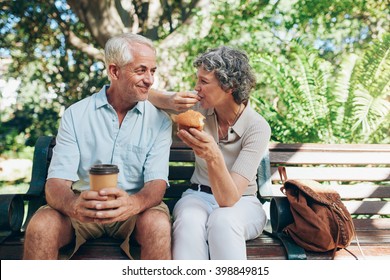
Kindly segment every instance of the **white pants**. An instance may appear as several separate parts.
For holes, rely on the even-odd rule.
[[[233,207],[219,207],[213,195],[189,189],[183,193],[182,197],[177,203],[173,211],[173,259],[180,260],[229,260],[247,259],[246,250],[246,241],[258,237],[262,232],[267,220],[266,214],[259,200],[254,196],[243,196]]]

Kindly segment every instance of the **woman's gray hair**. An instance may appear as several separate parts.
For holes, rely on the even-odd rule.
[[[122,34],[118,35],[111,38],[106,42],[104,51],[105,53],[105,63],[106,69],[108,69],[109,64],[113,63],[121,67],[133,61],[133,48],[138,44],[146,45],[155,51],[156,50],[151,40],[143,36],[137,34],[127,33]]]
[[[222,89],[226,91],[232,88],[232,94],[236,103],[239,104],[249,99],[251,89],[255,86],[256,82],[255,76],[249,63],[248,56],[243,52],[226,46],[222,46],[217,48],[211,49],[202,54],[194,61],[193,65],[198,68],[201,67],[207,71],[211,72],[213,71]]]

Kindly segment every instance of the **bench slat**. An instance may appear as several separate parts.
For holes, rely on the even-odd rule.
[[[382,244],[390,245],[390,231],[386,230],[356,230],[357,232],[358,239],[361,244],[367,244],[380,246]],[[266,234],[262,234],[260,237],[253,240],[247,242],[248,246],[256,246],[256,244],[262,244],[267,243],[271,246],[274,245],[278,245],[278,242],[275,242],[275,240],[266,238],[270,235]],[[357,244],[356,238],[352,238],[351,244]],[[390,246],[388,249],[390,250]]]
[[[358,236],[362,250],[365,255],[365,258],[362,255],[355,240],[348,246],[348,250],[358,257],[359,259],[390,259],[390,237],[387,231],[374,231],[366,232],[358,232]],[[286,260],[286,252],[281,244],[279,240],[273,238],[264,234],[258,238],[247,242],[247,247],[248,259],[253,260],[261,260],[265,259],[278,260]],[[310,252],[306,251],[306,255],[309,260],[332,260],[332,252],[326,252],[322,253]],[[350,253],[345,250],[336,251],[335,260],[354,260],[354,257]]]
[[[194,162],[195,160],[195,156],[193,151],[191,150],[177,149],[179,150],[171,150],[170,155],[170,162]]]
[[[324,164],[349,164],[353,165],[370,164],[380,165],[381,164],[390,164],[390,153],[378,152],[337,152],[332,153],[322,152],[321,151],[317,152],[276,152],[270,151],[270,159],[272,163],[279,164],[317,164],[315,165]]]
[[[354,219],[353,222],[354,220],[355,229],[360,231],[369,230],[390,230],[390,219],[386,218],[375,218],[371,219]]]
[[[194,167],[192,166],[170,166],[169,169],[169,180],[188,180],[192,176],[194,169]]]
[[[384,201],[343,201],[344,204],[348,210],[351,214],[358,214],[365,215],[363,214],[372,215],[389,215],[390,213],[390,202]]]
[[[386,181],[390,179],[390,168],[376,168],[354,167],[335,167],[331,168],[321,167],[291,167],[286,167],[287,175],[289,179],[311,179],[321,181]],[[271,167],[271,180],[280,180],[280,177],[276,167]]]
[[[181,184],[173,184],[168,188],[167,189],[164,197],[167,198],[180,198],[183,192],[189,187],[189,183],[185,183]]]
[[[357,184],[353,185],[332,185],[332,186],[340,195],[343,199],[354,199],[375,198],[389,198],[390,196],[390,185],[384,186],[386,185],[378,185],[360,184]]]
[[[314,151],[333,152],[337,152],[335,153],[348,151],[357,152],[383,152],[390,153],[390,149],[389,145],[385,144],[330,144],[308,143],[298,143],[294,144],[290,143],[286,144],[282,143],[269,143],[269,151],[297,151]]]
[[[332,184],[330,185],[333,189],[339,193],[342,199],[353,199],[376,198],[390,198],[390,185],[373,185],[367,184],[361,183],[363,184],[346,185],[342,185]],[[273,196],[285,196],[280,190],[282,185],[280,184],[273,184],[271,187]]]

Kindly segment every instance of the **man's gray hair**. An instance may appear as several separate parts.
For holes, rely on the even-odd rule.
[[[226,91],[232,88],[232,94],[235,101],[238,104],[248,100],[250,95],[250,92],[256,83],[256,79],[249,62],[248,56],[243,52],[226,46],[222,46],[217,48],[211,49],[202,54],[194,61],[193,65],[198,68],[201,67],[207,71],[211,72],[213,71],[222,89]]]
[[[121,67],[133,61],[133,48],[137,48],[136,44],[146,45],[155,51],[156,50],[151,40],[143,36],[136,34],[128,33],[124,33],[113,37],[108,40],[105,45],[105,64],[107,71],[109,64],[113,63]]]

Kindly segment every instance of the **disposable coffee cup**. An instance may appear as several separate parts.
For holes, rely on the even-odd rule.
[[[108,188],[116,188],[117,186],[118,176],[119,170],[117,165],[107,164],[98,164],[92,166],[89,171],[90,181],[90,189],[94,191],[100,191],[101,189]],[[114,197],[110,198],[113,199]]]

